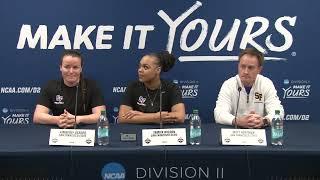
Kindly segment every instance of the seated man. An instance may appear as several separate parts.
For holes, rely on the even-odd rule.
[[[248,48],[240,53],[238,65],[238,75],[232,77],[224,82],[221,88],[216,102],[216,106],[214,110],[214,116],[217,123],[229,125],[233,125],[237,127],[248,128],[261,128],[270,125],[272,119],[275,113],[275,110],[279,110],[282,118],[284,115],[284,110],[278,97],[277,92],[272,82],[269,78],[260,75],[264,58],[262,53],[253,48]]]
[[[174,66],[175,60],[174,56],[165,51],[166,52],[154,53],[146,55],[141,59],[138,71],[139,81],[133,82],[127,88],[119,112],[119,123],[124,123],[183,123],[185,118],[185,107],[182,101],[182,94],[179,88],[174,83],[160,79],[161,72],[167,72]],[[160,95],[162,98],[161,119],[160,116]]]
[[[34,123],[47,124],[56,124],[61,128],[68,128],[76,126],[76,124],[84,123],[85,124],[96,123],[100,115],[101,110],[105,110],[104,99],[100,91],[94,81],[83,78],[82,74],[83,62],[83,58],[79,52],[72,50],[65,50],[61,58],[60,70],[62,75],[62,79],[49,81],[45,87],[41,89],[41,93],[35,109],[33,120]],[[77,116],[75,120],[75,107],[77,101]]]

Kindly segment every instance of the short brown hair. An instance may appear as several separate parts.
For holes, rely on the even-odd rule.
[[[80,58],[81,62],[81,67],[82,67],[84,63],[83,60],[82,53],[81,55],[80,51],[76,50],[64,50],[64,51],[61,56],[60,61],[60,65],[62,65],[63,59],[65,56],[69,56],[76,57]]]
[[[239,54],[238,59],[240,62],[241,57],[246,54],[253,55],[251,56],[255,56],[257,57],[259,66],[262,66],[264,61],[264,57],[263,53],[262,53],[256,49],[254,48],[247,48],[245,49]]]

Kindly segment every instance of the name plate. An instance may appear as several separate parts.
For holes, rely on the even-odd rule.
[[[95,130],[83,129],[50,129],[49,145],[56,145],[75,146],[94,146],[95,138]]]
[[[167,145],[186,145],[186,129],[184,128],[172,128],[168,129],[143,129],[142,132],[142,145],[144,146],[148,146]]]
[[[266,136],[265,129],[228,129],[222,128],[221,131],[222,144],[225,145],[250,145],[267,146]]]

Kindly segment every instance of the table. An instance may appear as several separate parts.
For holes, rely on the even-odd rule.
[[[14,126],[0,127],[0,179],[60,179],[101,179],[101,173],[104,166],[112,162],[119,164],[124,168],[126,179],[222,179],[226,180],[237,179],[292,179],[296,178],[305,179],[315,179],[320,178],[320,140],[320,128],[318,124],[295,122],[285,122],[285,146],[273,146],[269,144],[265,147],[251,146],[220,146],[220,128],[225,126],[210,123],[202,125],[202,144],[198,146],[165,146],[141,147],[141,130],[148,128],[158,128],[158,125],[141,125],[113,124],[110,128],[110,146],[80,147],[48,146],[49,130],[57,127],[44,125]],[[120,133],[137,133],[137,141],[131,142],[120,142]],[[188,133],[188,125],[168,125],[164,128],[186,127]],[[267,139],[270,140],[270,129],[266,128]],[[94,124],[80,127],[83,128],[95,128]]]

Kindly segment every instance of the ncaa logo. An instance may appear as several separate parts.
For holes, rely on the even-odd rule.
[[[112,162],[107,164],[102,168],[101,175],[102,179],[105,180],[123,180],[125,179],[125,175],[126,173],[124,168],[121,164],[114,162]]]
[[[9,110],[7,108],[3,108],[2,111],[4,113],[8,113]]]
[[[288,79],[284,79],[283,83],[286,85],[289,84],[289,80]]]
[[[114,107],[113,110],[115,112],[119,112],[119,108],[118,107]]]

